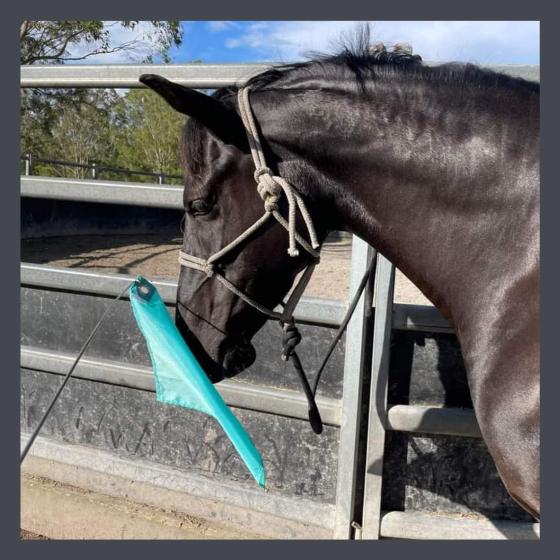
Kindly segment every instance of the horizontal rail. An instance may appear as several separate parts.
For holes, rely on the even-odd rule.
[[[424,331],[447,333],[453,333],[454,331],[452,327],[436,308],[431,306],[410,304],[393,304],[392,328],[399,330]]]
[[[106,172],[110,172],[131,175],[140,175],[152,177],[158,177],[177,179],[182,179],[183,175],[173,174],[169,174],[165,172],[154,172],[139,170],[134,170],[106,165],[100,162],[94,161],[86,164],[55,159],[36,157],[31,154],[20,155],[20,160],[34,164],[40,163],[49,165],[94,170],[98,173]]]
[[[387,419],[387,429],[404,432],[414,432],[430,434],[480,438],[481,434],[476,418],[472,409],[450,408],[410,405],[395,405],[388,408]]]
[[[89,293],[104,296],[116,296],[133,280],[133,276],[121,274],[107,274],[73,269],[52,267],[29,263],[21,263],[20,282],[23,285],[48,289],[65,290],[81,293]],[[339,325],[343,318],[347,308],[346,304],[342,301],[315,297],[303,297],[296,309],[295,316],[298,320],[315,324],[334,326]],[[410,321],[400,323],[393,328],[408,330],[424,330],[430,332],[437,331],[443,319],[437,310],[427,306],[398,304],[393,304],[393,314],[410,317]],[[153,280],[155,285],[166,303],[172,305],[176,302],[177,282],[170,280]],[[432,317],[432,322],[428,322],[427,317]],[[406,311],[401,311],[401,307],[406,307]],[[279,306],[276,311],[282,311]],[[421,323],[422,329],[418,328]]]
[[[133,276],[118,274],[108,274],[84,271],[74,269],[50,267],[46,265],[41,265],[22,263],[20,269],[20,281],[21,285],[41,288],[61,290],[82,293],[88,293],[103,296],[116,296],[129,284],[134,280]],[[166,304],[174,304],[176,299],[177,282],[161,280],[155,280],[151,282],[156,286]]]
[[[58,268],[27,263],[22,263],[20,270],[20,285],[49,289],[54,289],[105,296],[117,296],[135,277],[122,274],[106,274],[94,272],[79,271],[75,269]],[[340,324],[346,311],[346,304],[342,301],[319,298],[303,297],[295,309],[295,318],[301,321],[328,326],[336,326]],[[176,303],[177,281],[154,280],[153,283],[157,288],[166,304],[172,305]],[[282,311],[279,306],[276,311]]]
[[[21,66],[20,87],[46,88],[50,87],[73,88],[89,87],[96,88],[136,88],[144,86],[137,80],[141,74],[150,73],[158,74],[183,85],[198,89],[216,88],[235,85],[239,86],[244,85],[249,78],[270,68],[273,64],[254,63],[256,64],[192,64],[174,65],[126,64],[104,65],[29,65]],[[531,80],[540,81],[540,67],[536,65],[489,65],[490,69]],[[440,62],[426,61],[427,65],[441,64]]]
[[[271,389],[225,379],[215,386],[229,406],[301,419],[308,420],[308,402],[300,392],[277,388]],[[77,366],[73,377],[155,392],[154,376],[150,367],[128,364],[120,362],[88,358],[82,358]],[[76,356],[57,352],[52,352],[23,345],[20,350],[21,367],[62,375],[66,374]],[[341,418],[340,400],[318,396],[317,403],[324,423],[333,426],[340,426]]]
[[[21,196],[24,197],[115,204],[164,208],[183,209],[183,187],[177,186],[115,181],[69,179],[35,176],[21,176]]]
[[[80,88],[84,87],[101,88],[134,88],[145,87],[138,81],[139,75],[151,73],[157,74],[188,87],[201,89],[222,87],[236,85],[243,85],[251,76],[262,72],[271,67],[271,64],[264,64],[197,64],[167,65],[133,64],[99,65],[37,65],[21,66],[21,76],[20,83],[21,87],[46,88],[52,87],[69,88]]]
[[[459,540],[538,540],[540,536],[540,524],[536,523],[505,521],[495,521],[488,519],[469,519],[408,511],[406,512],[392,511],[384,514],[381,520],[380,533],[381,537],[408,539]]]

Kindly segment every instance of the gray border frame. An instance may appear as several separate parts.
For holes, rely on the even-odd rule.
[[[542,99],[543,116],[542,181],[542,275],[541,286],[543,297],[541,333],[543,384],[543,425],[557,426],[559,410],[553,403],[560,391],[560,381],[556,373],[556,327],[559,305],[556,291],[560,281],[559,265],[554,258],[555,241],[560,234],[556,211],[560,205],[560,194],[555,187],[553,164],[557,150],[555,141],[558,119],[559,77],[557,72],[546,72],[556,59],[558,8],[546,0],[534,0],[530,3],[520,0],[512,0],[489,3],[484,0],[472,0],[467,3],[451,3],[444,0],[401,0],[398,4],[380,3],[373,6],[360,0],[348,0],[343,3],[326,0],[321,3],[320,17],[324,19],[436,19],[451,20],[472,19],[525,19],[540,20],[543,46],[541,64],[545,68],[545,94]],[[184,551],[183,543],[89,543],[87,548],[80,543],[52,543],[37,549],[35,543],[22,543],[19,539],[19,503],[17,450],[19,446],[18,422],[19,410],[17,399],[19,384],[15,376],[8,376],[1,413],[4,447],[10,451],[10,459],[2,462],[2,479],[6,482],[0,528],[4,537],[3,546],[5,553],[24,558],[39,554],[61,558],[79,555],[84,559],[98,557],[101,551],[107,552],[113,547],[135,554],[136,558],[150,558],[155,551],[170,553]],[[7,108],[2,129],[2,148],[7,160],[19,162],[19,149],[14,139],[18,133],[18,48],[17,27],[21,17],[52,19],[130,17],[130,9],[104,0],[98,0],[93,8],[67,0],[45,3],[38,0],[28,0],[23,4],[10,4],[4,8],[2,42],[6,75],[15,86],[2,88],[3,107]],[[4,240],[9,240],[3,252],[5,268],[1,279],[2,293],[14,295],[6,298],[4,310],[7,317],[2,330],[3,365],[9,371],[19,367],[17,348],[19,324],[19,244],[15,243],[19,230],[19,196],[16,189],[5,189],[0,224]],[[280,4],[217,0],[211,3],[189,4],[188,17],[203,19],[317,19],[316,5],[287,0]],[[379,542],[372,548],[367,545],[351,548],[357,558],[390,551],[392,557],[435,558],[442,555],[471,559],[474,552],[489,551],[489,543],[464,543],[459,547],[452,543]],[[262,554],[283,556],[292,550],[292,543],[251,543],[189,543],[189,553],[243,554],[247,557],[261,558]],[[558,470],[558,452],[552,442],[553,429],[544,428],[543,451],[543,487],[547,488],[543,507],[547,521],[552,526],[557,519],[558,487],[553,478]],[[159,1],[156,11],[149,0],[136,0],[134,11],[136,17],[177,18],[176,2]],[[507,548],[508,558],[526,558],[528,554],[540,556],[556,548],[552,539],[548,543],[546,537],[535,547],[535,543],[516,543]],[[329,543],[298,543],[298,549],[327,558],[337,556],[343,551]],[[6,184],[18,183],[18,167],[15,163],[11,172],[5,171]]]

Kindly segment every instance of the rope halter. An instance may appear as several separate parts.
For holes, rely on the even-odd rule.
[[[301,296],[315,266],[319,260],[319,244],[313,222],[304,201],[296,190],[283,178],[273,174],[272,170],[267,166],[259,135],[249,101],[249,86],[238,90],[238,101],[240,114],[247,136],[255,168],[254,179],[257,184],[257,191],[264,203],[264,214],[230,243],[206,259],[179,251],[179,264],[203,272],[210,278],[216,278],[228,289],[247,303],[268,316],[285,321],[290,319],[296,304]],[[313,262],[309,265],[292,293],[281,314],[268,309],[234,286],[216,268],[214,263],[243,242],[265,223],[272,216],[287,230],[289,239],[288,253],[290,257],[297,257],[299,253],[296,243],[305,249],[313,258]],[[296,221],[298,209],[306,226],[310,242],[296,232]],[[279,211],[279,202],[284,194],[288,204],[288,219],[286,220]]]
[[[289,235],[289,243],[288,254],[294,257],[300,255],[296,246],[296,210],[299,210],[306,225],[311,243],[311,254],[316,258],[315,250],[319,248],[319,245],[313,223],[305,204],[303,200],[294,188],[280,176],[273,175],[271,169],[267,166],[260,138],[249,101],[249,86],[238,90],[238,102],[240,115],[246,131],[251,153],[255,166],[254,178],[257,183],[257,190],[264,202],[265,211],[272,214],[287,230]],[[286,195],[288,206],[288,225],[279,212],[278,205],[282,192]],[[301,245],[309,251],[309,249],[298,240]]]

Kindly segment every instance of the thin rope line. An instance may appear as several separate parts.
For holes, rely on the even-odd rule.
[[[103,314],[95,326],[91,333],[82,346],[71,367],[50,403],[39,423],[29,438],[24,449],[21,454],[20,461],[21,465],[34,442],[64,388],[72,375],[74,370],[97,331],[108,315],[113,306],[137,280],[134,280],[125,287],[107,306]]]

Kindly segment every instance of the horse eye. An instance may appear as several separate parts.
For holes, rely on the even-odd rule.
[[[208,214],[212,210],[215,201],[213,197],[209,197],[207,198],[202,198],[193,200],[189,204],[189,212],[194,215],[201,215]]]

